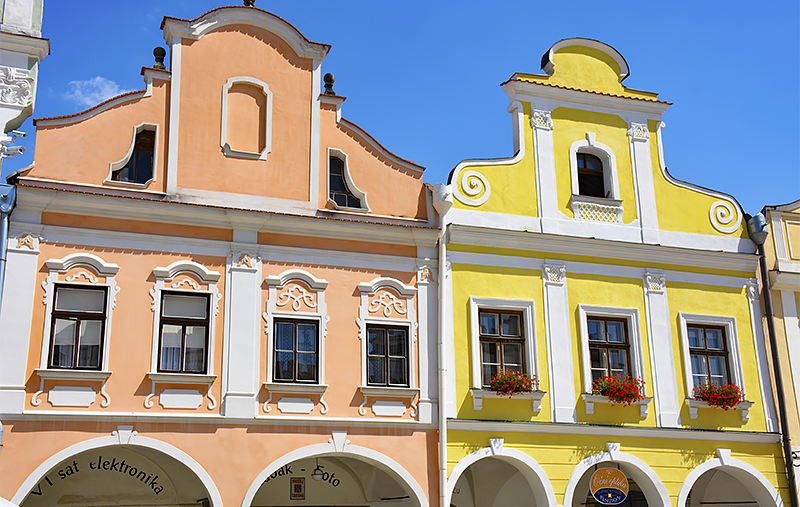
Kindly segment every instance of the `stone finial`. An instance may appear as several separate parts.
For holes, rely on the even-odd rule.
[[[326,73],[323,77],[325,89],[323,94],[335,95],[333,88],[333,86],[335,79],[334,75],[331,73]]]
[[[255,0],[244,0],[244,6],[250,7],[254,7]]]
[[[154,69],[165,70],[166,68],[163,62],[166,55],[166,50],[162,47],[157,47],[153,49],[153,53],[155,60]]]

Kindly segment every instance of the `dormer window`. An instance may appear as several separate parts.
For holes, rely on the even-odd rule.
[[[604,179],[603,163],[597,156],[587,153],[577,153],[578,184],[579,188],[579,195],[604,198],[609,196],[605,190]]]
[[[331,156],[329,160],[329,198],[335,203],[337,207],[362,209],[361,202],[348,187],[345,176],[344,161],[336,156]]]
[[[125,165],[118,169],[112,171],[112,181],[127,182],[132,183],[143,184],[147,182],[152,178],[153,170],[153,163],[155,147],[155,136],[156,132],[153,130],[141,130],[136,134],[132,152]]]

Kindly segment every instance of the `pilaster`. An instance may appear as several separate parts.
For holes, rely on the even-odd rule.
[[[566,269],[564,265],[546,261],[542,269],[543,275],[546,337],[548,346],[548,363],[550,380],[548,387],[550,398],[552,417],[553,422],[565,422],[572,423],[576,422],[576,402],[574,388],[572,337],[570,326],[566,278]]]

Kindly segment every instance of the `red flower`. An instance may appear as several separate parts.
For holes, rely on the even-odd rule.
[[[592,386],[592,394],[596,394],[608,397],[612,402],[627,405],[641,401],[644,397],[643,393],[645,384],[643,380],[630,377],[607,376],[593,381]]]
[[[513,370],[503,370],[493,377],[490,382],[490,389],[496,392],[498,396],[507,396],[511,397],[516,393],[528,393],[532,392],[538,388],[538,380],[536,375],[529,376],[528,374]]]
[[[736,406],[743,400],[743,394],[740,388],[734,384],[730,384],[720,385],[702,383],[693,389],[693,397],[698,400],[705,401],[711,406],[721,408],[727,410]]]

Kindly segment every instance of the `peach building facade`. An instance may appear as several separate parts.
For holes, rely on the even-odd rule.
[[[165,17],[162,26],[170,54],[169,71],[157,49],[155,67],[142,69],[146,89],[121,95],[77,115],[38,119],[35,165],[14,175],[18,201],[11,221],[3,304],[0,314],[0,411],[3,427],[0,496],[19,506],[118,505],[278,506],[283,505],[429,505],[438,496],[436,345],[438,219],[420,167],[391,153],[358,126],[341,117],[344,98],[322,88],[321,64],[331,47],[308,40],[286,21],[254,7],[223,7],[188,21]]]

